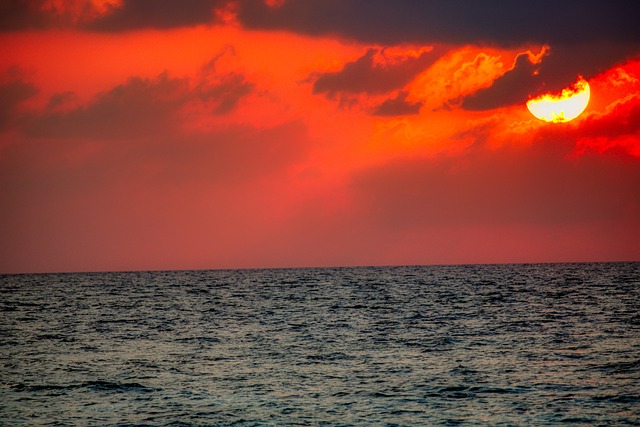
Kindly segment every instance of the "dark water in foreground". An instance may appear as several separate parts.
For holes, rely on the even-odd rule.
[[[29,275],[0,276],[0,425],[85,425],[264,426],[581,425],[640,425],[640,263],[582,264],[207,271]]]

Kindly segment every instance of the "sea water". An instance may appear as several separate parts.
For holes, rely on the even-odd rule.
[[[101,426],[260,426],[599,425],[640,425],[640,263],[633,263],[564,264],[290,269],[7,275],[0,277],[0,425]]]

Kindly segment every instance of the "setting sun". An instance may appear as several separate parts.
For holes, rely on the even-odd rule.
[[[567,122],[576,118],[584,111],[588,104],[590,97],[590,87],[587,81],[580,77],[576,83],[569,87],[562,90],[561,94],[546,94],[527,101],[527,107],[532,114],[539,119],[549,122],[558,123]]]

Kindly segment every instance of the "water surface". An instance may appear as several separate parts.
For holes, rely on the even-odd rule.
[[[640,425],[640,263],[564,264],[158,272],[16,275],[0,276],[0,420],[2,425],[79,425],[279,426],[564,425]]]

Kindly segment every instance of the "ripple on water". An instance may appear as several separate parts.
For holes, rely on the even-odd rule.
[[[0,276],[0,331],[0,418],[16,425],[231,425],[248,426],[265,425],[638,425],[640,369],[637,303],[640,299],[640,264],[636,263],[606,264],[518,265],[112,273]]]

